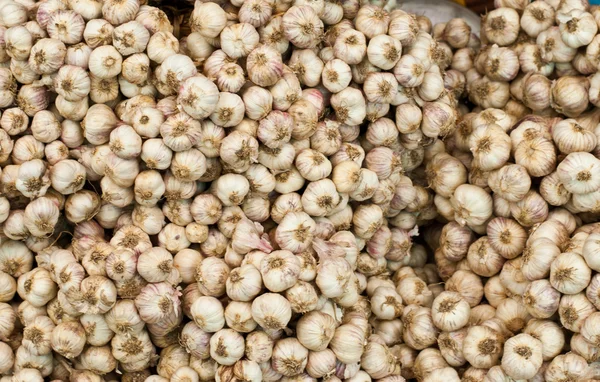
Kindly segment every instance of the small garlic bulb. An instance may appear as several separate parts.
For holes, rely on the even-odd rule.
[[[382,286],[377,288],[376,288],[371,298],[371,304],[373,312],[379,319],[387,320],[396,318],[400,316],[402,308],[402,297],[396,292],[394,288]]]
[[[520,22],[521,28],[530,36],[535,38],[541,32],[547,29],[553,25],[554,21],[555,9],[548,2],[532,2],[527,5],[523,11]]]
[[[523,166],[516,164],[508,164],[497,170],[491,172],[488,179],[488,184],[494,193],[506,200],[510,202],[517,202],[521,200],[525,197],[531,186],[531,180],[527,171]]]
[[[281,292],[289,288],[295,284],[298,279],[300,271],[300,261],[294,254],[289,251],[283,250],[274,251],[264,257],[260,264],[260,269],[264,285],[272,292]]]
[[[469,328],[463,342],[463,353],[466,360],[473,366],[479,368],[486,368],[495,365],[499,360],[502,350],[502,339],[499,333],[489,327],[483,326],[474,326]]]
[[[307,249],[311,243],[315,233],[316,225],[315,221],[307,214],[303,212],[288,212],[280,222],[276,230],[275,238],[280,247],[295,253],[301,252]]]
[[[493,249],[499,253],[504,257],[508,259],[514,258],[523,252],[523,251],[527,237],[526,231],[513,220],[499,217],[489,221],[487,227],[488,240]]]
[[[227,26],[220,32],[220,40],[221,48],[230,58],[238,58],[248,56],[249,53],[256,48],[259,43],[259,35],[255,28],[250,24],[242,22],[242,23]]]
[[[89,71],[95,76],[102,79],[106,79],[117,76],[121,72],[122,64],[122,56],[117,50],[117,49],[110,45],[106,45],[95,48],[90,55],[89,62]]]
[[[472,185],[464,184],[457,187],[453,195],[450,200],[455,212],[455,218],[457,222],[463,225],[467,224],[472,226],[484,224],[492,214],[492,198],[482,188]]]
[[[532,110],[539,111],[546,109],[551,105],[551,82],[548,78],[541,74],[530,72],[523,79],[523,103]]]
[[[529,313],[536,318],[547,318],[554,314],[558,310],[560,297],[560,293],[553,288],[547,280],[543,279],[541,280],[537,280],[528,285],[523,296],[523,301]]]
[[[404,45],[408,46],[413,44],[418,35],[419,29],[417,19],[414,15],[403,11],[401,12],[392,12],[390,15],[390,22],[388,32],[389,35],[399,40]]]
[[[518,56],[512,49],[504,47],[499,47],[494,45],[486,51],[486,58],[485,73],[490,80],[499,81],[512,81],[517,76],[520,66]]]
[[[277,372],[285,376],[293,376],[303,372],[308,362],[308,349],[301,345],[299,341],[295,338],[290,337],[278,340],[275,344],[271,362],[273,369]]]
[[[249,78],[251,81],[257,85],[265,87],[274,85],[282,75],[283,71],[283,65],[280,53],[273,48],[267,45],[263,45],[251,51],[248,55],[246,64]]]
[[[35,318],[25,328],[23,332],[23,339],[22,344],[31,354],[38,355],[48,354],[52,351],[51,336],[55,326],[51,319],[43,315]]]
[[[63,64],[66,53],[66,48],[64,43],[59,40],[51,38],[43,38],[35,43],[31,49],[29,57],[29,66],[36,74],[49,74],[58,70]]]
[[[221,32],[227,23],[227,14],[218,4],[211,2],[206,3],[202,3],[195,6],[190,19],[190,25],[193,32],[197,32],[206,37],[217,37]]]
[[[500,46],[506,46],[511,44],[517,40],[520,27],[520,21],[518,12],[511,8],[498,8],[488,13],[482,21],[482,33],[490,43],[496,44]]]
[[[434,344],[437,340],[438,331],[433,322],[432,318],[431,309],[414,305],[408,305],[405,309],[402,317],[402,321],[405,326],[405,330],[403,334],[403,339],[405,343],[415,349],[422,350]]]
[[[59,218],[59,211],[57,205],[50,199],[46,197],[41,197],[29,203],[25,209],[24,218],[24,222],[25,226],[33,236],[40,237],[46,237],[52,235]]]
[[[199,328],[206,332],[213,333],[222,329],[225,323],[224,309],[221,303],[215,297],[202,296],[193,303],[190,309],[192,317]]]
[[[512,378],[521,379],[533,378],[542,364],[542,343],[538,340],[528,334],[522,333],[512,338],[508,339],[504,345],[504,354],[502,357],[502,367]]]
[[[305,314],[299,321],[296,328],[299,342],[308,349],[312,351],[322,351],[326,349],[329,342],[333,337],[337,323],[332,317],[327,314],[316,311]]]
[[[166,58],[179,52],[179,42],[172,33],[165,31],[161,31],[152,35],[149,40],[147,46],[147,54],[149,59],[157,63],[162,64]],[[124,72],[126,68],[124,65],[123,69]],[[126,59],[124,63],[125,66]]]
[[[423,63],[416,57],[409,54],[404,54],[394,67],[394,74],[399,84],[409,88],[418,86],[422,84],[426,70]]]
[[[455,292],[443,292],[434,299],[432,307],[432,319],[437,328],[446,331],[454,331],[460,329],[466,325],[469,319],[470,307],[468,303],[463,299],[461,295]]]
[[[265,293],[255,298],[252,304],[252,317],[259,325],[265,329],[272,331],[281,329],[287,326],[292,314],[290,303],[281,295],[274,293]]]
[[[369,102],[385,104],[393,102],[397,95],[398,91],[397,81],[391,73],[369,73],[364,82],[363,88],[366,97]],[[433,100],[437,98],[436,94],[440,88],[442,80],[440,74],[433,71],[433,74],[425,79],[423,85],[419,88],[421,97],[425,100]]]
[[[465,167],[459,160],[446,153],[438,153],[427,163],[426,174],[430,187],[438,194],[445,197],[451,197],[457,187],[466,182],[467,174]]]
[[[511,142],[509,136],[502,130],[500,126],[494,125],[489,125],[491,126],[475,128],[471,134],[469,141],[474,158],[473,165],[479,168],[483,171],[488,171],[500,168],[506,163],[510,155]]]
[[[44,162],[38,159],[33,159],[20,165],[17,179],[15,183],[16,189],[20,191],[25,196],[33,198],[45,195],[51,183],[48,174],[49,173]]]
[[[86,341],[85,331],[82,325],[78,322],[64,322],[57,325],[52,331],[50,342],[54,351],[67,358],[70,359],[77,357],[83,351]]]
[[[589,372],[589,367],[584,358],[573,353],[569,353],[560,355],[559,355],[551,361],[546,370],[545,375],[547,381],[554,382],[569,376],[569,378],[582,379],[586,379]]]
[[[564,294],[576,294],[580,292],[589,284],[591,277],[591,270],[586,263],[583,257],[577,254],[566,252],[568,253],[563,253],[556,257],[552,263],[550,274],[550,282],[555,289]]]
[[[369,41],[367,49],[367,54],[369,61],[374,65],[384,70],[391,70],[401,58],[402,48],[402,44],[396,38],[383,34],[381,34],[374,37]]]
[[[219,92],[217,86],[207,78],[201,75],[193,75],[181,82],[181,87],[178,92],[178,103],[188,115],[196,119],[204,119],[213,113],[217,105]]]
[[[346,88],[352,79],[352,75],[350,66],[342,60],[336,58],[326,63],[322,73],[322,82],[325,87],[334,94]]]
[[[591,154],[583,152],[576,152],[568,155],[557,167],[557,173],[561,182],[568,191],[577,194],[583,194],[596,191],[600,186],[597,173],[600,167],[598,160]]]
[[[229,274],[230,270],[227,264],[222,259],[214,257],[208,257],[202,260],[196,271],[196,278],[199,289],[204,295],[211,296],[220,296],[225,293],[225,286],[222,280],[226,280]]]
[[[571,76],[563,76],[553,82],[551,90],[551,106],[557,111],[569,117],[577,117],[588,108],[588,95],[589,83],[588,79]]]
[[[578,9],[574,9],[569,12],[560,12],[556,14],[556,19],[559,24],[560,35],[563,41],[571,48],[578,48],[581,46],[588,45],[592,40],[596,34],[598,27],[592,14]]]

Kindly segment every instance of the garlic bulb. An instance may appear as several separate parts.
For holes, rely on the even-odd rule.
[[[453,195],[450,200],[455,212],[455,218],[460,224],[477,225],[483,224],[492,214],[492,201],[490,196],[480,187],[464,184],[457,187]]]

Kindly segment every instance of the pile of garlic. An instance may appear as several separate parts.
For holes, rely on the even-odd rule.
[[[599,10],[580,0],[540,1],[496,0],[496,8],[482,17],[482,46],[479,53],[456,51],[454,56],[470,57],[465,66],[468,98],[478,107],[461,114],[452,134],[426,148],[424,176],[414,184],[428,184],[435,193],[434,199],[440,222],[421,228],[429,247],[433,250],[437,273],[443,284],[431,303],[430,329],[440,331],[435,341],[433,335],[416,359],[428,350],[427,374],[450,367],[464,370],[462,381],[590,381],[600,379],[600,339],[597,335],[600,269],[598,259],[600,196],[600,109],[596,108],[598,74],[594,46],[598,42]],[[450,371],[439,372],[447,380],[456,380]],[[433,28],[434,36],[444,37],[434,32],[448,27],[442,24]],[[395,279],[407,277],[399,274],[403,268],[394,275]],[[427,283],[439,281],[426,275]],[[404,272],[413,278],[414,270]]]
[[[470,101],[483,108],[508,108],[521,117],[529,113],[552,117],[559,114],[569,118],[579,117],[593,106],[600,106],[600,76],[597,72],[600,61],[600,36],[597,31],[600,20],[600,7],[590,6],[588,0],[543,0],[531,2],[527,0],[496,0],[496,8],[482,17],[481,30],[482,49],[472,57],[466,77]]]
[[[443,33],[447,43],[432,38],[430,20],[358,1],[267,1],[197,2],[189,19],[191,34],[178,40],[164,11],[135,0],[0,0],[0,160],[2,171],[0,177],[0,372],[3,382],[55,380],[88,381],[225,381],[374,380],[392,382],[414,377],[435,382],[412,365],[430,319],[433,295],[440,290],[434,263],[427,264],[426,246],[411,242],[420,226],[437,218],[433,189],[418,183],[429,151],[453,132],[459,113],[458,100],[466,96],[464,72],[450,68],[456,51],[467,46],[477,51],[480,42],[462,20],[454,20]],[[431,279],[430,286],[415,275]]]
[[[132,0],[0,0],[0,376],[0,382],[87,381],[347,381],[351,382],[582,381],[600,378],[600,262],[597,255],[600,238],[600,140],[596,40],[600,12],[582,0],[501,0],[482,19],[481,41],[462,18],[433,26],[428,19],[393,8],[393,1],[267,0],[197,1],[189,18],[190,34],[182,38],[161,9]]]

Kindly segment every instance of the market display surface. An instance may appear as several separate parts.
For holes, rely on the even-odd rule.
[[[126,0],[0,0],[0,382],[137,382],[264,381],[575,382],[600,380],[600,9],[584,0],[500,0],[481,19],[480,36],[460,17],[438,25],[397,8],[393,2],[350,0],[240,0],[187,3],[174,18],[172,5]]]

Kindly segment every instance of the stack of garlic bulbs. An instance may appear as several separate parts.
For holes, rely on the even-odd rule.
[[[190,17],[191,34],[178,40],[164,11],[134,0],[45,0],[38,3],[7,0],[0,3],[1,47],[0,139],[2,240],[0,246],[2,373],[12,380],[144,380],[240,380],[259,381],[369,378],[388,381],[402,380],[403,322],[412,307],[416,316],[430,315],[430,308],[404,302],[396,271],[407,265],[436,274],[432,264],[425,267],[426,247],[412,244],[418,225],[437,218],[433,191],[412,181],[412,171],[423,167],[428,148],[453,131],[467,80],[453,53],[463,48],[475,53],[480,41],[460,19],[444,33],[448,42],[435,42],[428,19],[357,2],[292,1],[197,2]]]
[[[440,25],[377,1],[294,0],[196,1],[189,17],[189,35],[181,36],[162,9],[133,0],[0,0],[0,382],[41,381],[351,381],[586,381],[600,376],[599,260],[600,142],[596,43],[600,13],[584,0],[496,0],[497,9],[482,17],[481,40],[461,18]]]

